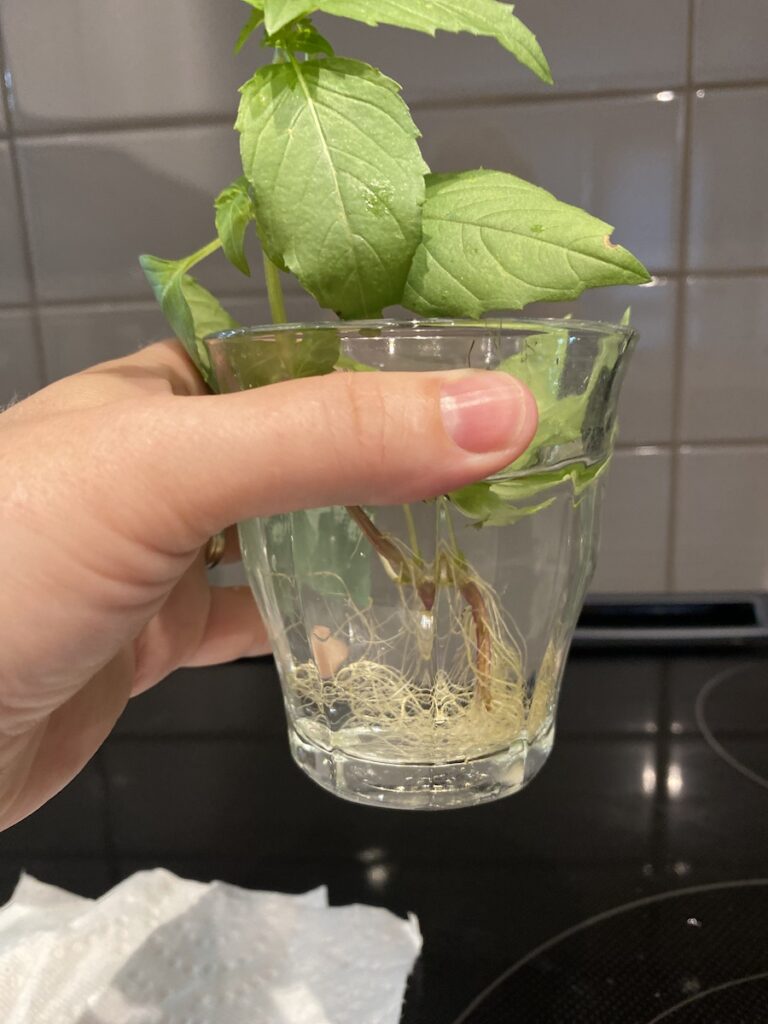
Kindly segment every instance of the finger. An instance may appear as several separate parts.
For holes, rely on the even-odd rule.
[[[0,830],[7,828],[28,815],[58,791],[79,772],[106,738],[128,700],[133,668],[131,653],[126,650],[119,654],[71,697],[30,729],[5,738],[0,748]]]
[[[95,365],[81,372],[56,382],[30,396],[4,413],[4,420],[18,423],[58,413],[95,408],[128,398],[139,398],[149,395],[199,395],[207,393],[207,389],[181,344],[175,340],[170,339],[149,345],[131,355]]]
[[[268,653],[269,647],[260,613],[248,587],[213,587],[208,583],[201,552],[167,596],[162,606],[134,640],[134,665],[132,697],[142,693],[179,667],[218,663],[246,656]]]
[[[484,371],[452,371],[443,373],[332,374],[325,377],[295,380],[240,394],[162,399],[114,413],[113,428],[121,433],[120,459],[125,463],[126,480],[140,476],[153,495],[153,534],[158,543],[184,549],[203,543],[209,535],[234,521],[302,508],[341,504],[390,504],[421,499],[450,491],[504,468],[523,452],[536,432],[536,404],[528,389],[509,375]]]
[[[250,589],[246,587],[213,587],[210,591],[210,602],[207,620],[197,648],[184,662],[185,667],[220,664],[244,657],[263,655],[269,652],[270,648],[264,625]]]
[[[207,388],[180,342],[174,339],[168,339],[147,345],[131,355],[92,366],[69,380],[74,381],[78,379],[83,383],[98,385],[93,389],[94,399],[107,387],[112,386],[136,393],[171,393],[177,395],[199,395],[207,393]]]

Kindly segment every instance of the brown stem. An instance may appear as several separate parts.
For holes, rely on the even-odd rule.
[[[465,579],[460,584],[460,591],[470,609],[475,628],[476,640],[476,695],[483,703],[486,709],[491,711],[491,695],[489,683],[491,667],[492,646],[491,635],[488,627],[486,605],[479,587],[471,579]]]
[[[489,684],[492,653],[492,641],[487,619],[487,609],[481,590],[472,579],[462,576],[457,578],[446,564],[447,578],[452,585],[458,585],[460,592],[470,609],[476,633],[476,694],[487,710],[491,710],[491,694]],[[436,586],[434,580],[415,574],[412,565],[396,544],[378,529],[362,508],[358,506],[345,506],[347,512],[356,523],[382,559],[388,563],[393,574],[400,582],[413,584],[426,610],[430,611],[434,605]]]
[[[425,608],[428,612],[433,607],[435,595],[435,586],[433,581],[416,577],[412,570],[412,565],[396,544],[378,529],[362,508],[358,506],[345,506],[347,512],[356,523],[377,552],[389,565],[393,573],[401,582],[414,584]]]

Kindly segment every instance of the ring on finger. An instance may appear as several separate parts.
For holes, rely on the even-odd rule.
[[[219,532],[210,537],[205,546],[204,553],[205,564],[207,569],[212,569],[220,563],[223,557],[226,546],[226,538],[224,532]]]

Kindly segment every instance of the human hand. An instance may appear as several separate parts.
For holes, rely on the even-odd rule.
[[[210,587],[202,550],[209,537],[244,518],[313,506],[407,502],[443,493],[488,475],[514,460],[528,445],[536,429],[536,405],[530,393],[510,376],[484,372],[340,374],[288,382],[234,395],[209,395],[178,343],[162,341],[128,358],[102,364],[53,385],[0,414],[0,565],[0,829],[23,818],[66,784],[102,743],[130,697],[150,687],[177,667],[218,663],[268,651],[264,627],[248,588]],[[237,542],[229,531],[230,552]]]

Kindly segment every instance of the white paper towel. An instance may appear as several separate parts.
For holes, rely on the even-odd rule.
[[[161,869],[134,874],[98,900],[90,901],[23,875],[11,900],[0,911],[0,1020],[5,1024],[395,1024],[399,1019],[406,980],[421,949],[421,938],[415,916],[405,921],[382,909],[364,906],[328,907],[325,888],[299,896],[245,890],[218,882],[209,885],[182,879]]]

